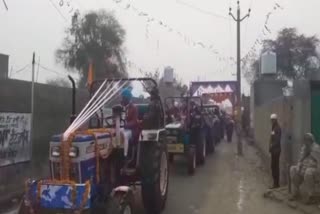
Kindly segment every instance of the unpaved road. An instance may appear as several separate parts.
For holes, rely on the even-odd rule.
[[[239,158],[236,154],[236,144],[231,144],[223,143],[218,146],[215,154],[207,158],[206,165],[198,168],[194,176],[188,176],[185,168],[183,158],[178,158],[171,167],[170,172],[170,181],[169,194],[166,208],[163,214],[211,214],[215,213],[224,214],[298,214],[299,212],[291,209],[286,206],[263,198],[262,195],[266,190],[269,180],[269,176],[264,173],[260,168],[261,164],[260,160],[252,147],[248,146],[244,146],[244,157]],[[5,214],[15,214],[17,210],[13,209]]]
[[[183,169],[183,162],[180,160],[172,166],[171,170],[169,196],[167,206],[164,214],[210,214],[214,213],[225,214],[297,214],[298,212],[289,208],[285,205],[279,204],[263,198],[262,196],[266,189],[269,181],[268,176],[261,169],[261,161],[258,157],[254,148],[244,145],[244,157],[239,158],[236,154],[236,144],[221,143],[217,148],[216,152],[213,156],[209,156],[205,166],[198,168],[195,175],[190,178]]]

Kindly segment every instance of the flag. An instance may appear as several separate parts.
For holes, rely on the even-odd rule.
[[[88,74],[87,83],[87,87],[90,88],[92,84],[93,80],[93,75],[94,77],[93,70],[93,66],[92,62],[90,62],[89,67]]]

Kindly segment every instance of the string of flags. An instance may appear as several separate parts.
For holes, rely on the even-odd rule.
[[[71,0],[56,0],[58,3],[61,9],[63,9],[69,14],[71,14],[75,12],[76,11],[74,6],[73,5],[73,1]]]
[[[267,13],[264,24],[263,28],[262,28],[261,32],[255,41],[253,45],[247,54],[243,57],[241,61],[242,65],[243,74],[246,79],[250,81],[254,80],[254,73],[250,72],[252,70],[251,66],[253,66],[251,64],[253,60],[257,59],[258,55],[258,51],[261,47],[263,44],[263,42],[272,32],[269,26],[268,25],[270,18],[274,13],[275,11],[285,9],[279,3],[275,2],[270,12]]]
[[[134,12],[138,16],[146,19],[146,30],[145,35],[148,40],[150,28],[149,28],[151,24],[157,25],[161,27],[168,32],[174,34],[182,39],[183,42],[188,46],[201,48],[210,52],[215,55],[217,61],[228,65],[232,66],[236,65],[236,59],[233,57],[227,57],[220,54],[213,44],[207,44],[201,41],[195,40],[184,33],[172,27],[163,21],[156,18],[146,12],[141,10],[134,6],[132,2],[125,2],[125,0],[113,0],[118,6],[125,10],[130,10]],[[284,9],[279,3],[275,2],[271,11],[266,14],[265,22],[261,32],[248,52],[242,59],[242,63],[248,62],[248,59],[252,58],[258,47],[263,44],[263,40],[272,33],[271,29],[268,25],[270,18],[276,10],[282,10]],[[77,9],[74,4],[73,0],[49,0],[55,2],[64,12],[69,14],[73,14]],[[135,65],[139,71],[143,71],[137,65],[130,61],[131,66]],[[157,47],[159,50],[159,39],[157,42]]]
[[[275,2],[270,12],[267,13],[265,19],[264,25],[259,35],[252,46],[248,52],[242,59],[242,63],[244,63],[254,56],[258,48],[258,47],[262,45],[267,36],[269,36],[272,32],[269,26],[268,25],[270,18],[278,9],[283,10],[284,8],[279,3]]]
[[[215,55],[216,55],[216,60],[220,62],[229,62],[233,65],[236,64],[236,60],[232,57],[228,57],[222,56],[217,49],[215,49],[213,44],[207,44],[201,41],[197,40],[194,39],[189,36],[181,31],[172,27],[163,21],[157,19],[151,15],[146,12],[141,10],[134,6],[132,2],[127,2],[126,4],[125,0],[113,0],[114,4],[115,3],[124,10],[130,10],[136,14],[138,16],[146,19],[146,24],[147,22],[146,29],[146,38],[150,37],[149,36],[149,29],[148,29],[151,24],[157,25],[161,27],[168,32],[174,34],[182,39],[183,42],[188,46],[194,47],[198,47],[206,50]]]

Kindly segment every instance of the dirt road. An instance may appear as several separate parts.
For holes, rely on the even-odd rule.
[[[239,158],[236,154],[236,144],[221,143],[217,148],[216,153],[208,158],[205,166],[197,169],[196,175],[189,177],[180,165],[184,163],[178,159],[178,163],[174,164],[171,170],[170,191],[167,206],[164,214],[210,214],[214,213],[227,214],[294,214],[298,213],[284,205],[279,204],[263,198],[262,196],[269,184],[268,176],[261,169],[261,162],[256,153],[256,150],[250,146],[244,146],[244,157]]]

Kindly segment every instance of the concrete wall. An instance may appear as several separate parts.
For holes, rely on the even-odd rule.
[[[275,99],[268,103],[259,106],[255,106],[255,109],[253,114],[254,120],[253,122],[254,126],[254,139],[256,144],[259,148],[266,159],[270,162],[270,155],[269,151],[270,135],[271,130],[270,115],[275,112],[278,116],[280,125],[282,129],[282,140],[281,144],[282,149],[281,162],[281,182],[286,184],[287,180],[288,166],[290,165],[291,155],[291,144],[288,139],[291,134],[290,125],[291,116],[292,112],[290,108],[292,100],[285,97],[280,97]]]
[[[71,89],[52,86],[41,84],[35,84],[34,126],[34,133],[32,145],[33,145],[32,161],[30,162],[0,167],[0,201],[2,196],[9,196],[8,193],[13,193],[20,190],[23,183],[27,177],[37,177],[46,175],[48,172],[48,152],[50,136],[54,134],[61,133],[68,125],[71,112]],[[13,112],[30,113],[31,109],[31,83],[29,82],[14,80],[0,80],[0,112]],[[77,112],[82,108],[88,99],[88,95],[86,91],[77,91]]]
[[[286,86],[288,82],[284,81],[269,79],[264,79],[262,80],[258,80],[254,82],[253,87],[253,93],[255,105],[262,105],[263,103],[267,103],[272,100],[276,98],[281,97],[283,94],[282,88]]]
[[[7,79],[8,77],[9,61],[9,56],[4,54],[1,54],[0,52],[0,79]]]
[[[253,88],[254,99],[251,103],[253,108],[252,115],[252,123],[254,130],[254,139],[257,145],[263,153],[266,158],[269,159],[269,155],[268,148],[269,150],[270,124],[270,114],[274,113],[278,114],[279,119],[282,129],[282,147],[281,168],[282,182],[285,183],[288,175],[288,167],[297,162],[304,134],[311,131],[311,111],[310,82],[306,80],[300,80],[298,81],[294,81],[293,86],[293,91],[294,95],[291,97],[285,97],[281,95],[279,89],[272,89],[272,84],[267,87],[267,83],[260,83]],[[276,91],[278,91],[278,97],[270,100],[270,96],[266,99],[264,96],[269,93],[276,97]],[[262,88],[269,90],[272,92],[262,92]]]
[[[306,80],[300,80],[294,82],[293,87],[294,94],[293,103],[292,126],[292,139],[293,143],[292,150],[292,160],[295,164],[298,159],[299,153],[303,139],[304,134],[311,131],[311,95],[310,82]]]

